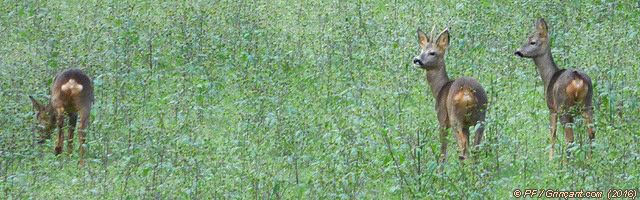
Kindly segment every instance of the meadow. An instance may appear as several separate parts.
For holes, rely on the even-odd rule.
[[[0,6],[0,101],[0,199],[511,199],[515,189],[551,189],[561,191],[603,191],[605,196],[610,189],[640,189],[640,1],[540,1],[526,0],[504,1],[399,1],[383,0],[309,1],[275,0],[238,1],[220,0],[150,1],[6,0]],[[443,173],[437,173],[440,142],[434,100],[425,79],[425,72],[412,65],[412,58],[419,53],[416,29],[430,31],[434,24],[437,32],[449,26],[452,41],[445,59],[450,77],[473,76],[483,85],[489,97],[485,134],[478,152],[462,166],[457,157],[454,133],[449,134],[448,158]],[[576,121],[576,145],[568,150],[562,129],[558,130],[556,159],[549,161],[549,113],[544,98],[543,84],[532,60],[517,57],[512,54],[526,39],[538,17],[544,17],[549,25],[553,56],[559,68],[582,68],[593,78],[596,139],[591,157],[586,156],[589,147],[583,121]],[[78,167],[77,141],[75,154],[54,156],[54,138],[38,146],[35,111],[27,95],[42,101],[50,97],[49,87],[56,73],[69,68],[81,68],[93,78],[96,97],[86,144],[85,167]],[[566,164],[561,161],[564,151],[574,152]]]

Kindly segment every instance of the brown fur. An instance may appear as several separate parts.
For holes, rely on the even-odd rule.
[[[41,139],[40,143],[49,138],[53,129],[57,124],[58,130],[58,134],[54,153],[57,155],[62,152],[64,137],[63,131],[64,121],[63,115],[66,113],[69,117],[69,135],[67,143],[68,145],[68,153],[71,154],[73,145],[72,144],[76,123],[78,118],[80,119],[78,128],[79,150],[81,157],[79,163],[82,167],[84,163],[84,157],[83,144],[85,140],[85,129],[88,128],[91,108],[94,101],[93,86],[91,80],[85,73],[78,69],[69,69],[57,75],[51,88],[51,101],[44,107],[30,95],[29,97],[33,104],[34,108],[38,111],[37,116],[42,128],[40,130]]]

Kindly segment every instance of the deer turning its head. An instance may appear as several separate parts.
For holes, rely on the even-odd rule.
[[[55,149],[55,155],[61,154],[64,138],[63,130],[64,122],[63,115],[66,113],[69,117],[69,136],[67,141],[68,149],[68,153],[71,154],[73,145],[72,144],[76,124],[78,117],[80,120],[78,129],[79,149],[79,153],[81,157],[79,164],[84,165],[83,154],[83,145],[86,133],[84,129],[88,128],[91,108],[94,100],[93,86],[91,80],[83,71],[76,69],[71,69],[58,74],[55,78],[51,90],[51,100],[47,105],[43,106],[31,96],[29,96],[37,113],[37,118],[39,122],[38,128],[40,135],[39,143],[44,143],[46,139],[50,138],[52,132],[57,124],[58,130],[58,134]]]
[[[544,83],[546,101],[550,112],[550,122],[551,128],[549,160],[552,160],[554,156],[554,146],[556,135],[556,126],[557,114],[560,113],[561,117],[561,123],[565,126],[564,131],[567,143],[572,144],[574,140],[573,131],[570,124],[574,122],[574,115],[573,111],[577,111],[582,114],[585,119],[587,126],[588,134],[591,142],[595,137],[592,126],[593,113],[592,102],[593,89],[590,77],[583,71],[579,69],[558,69],[551,54],[551,50],[549,41],[548,26],[544,19],[540,18],[536,21],[535,30],[515,53],[518,56],[533,59],[537,67],[537,71]]]
[[[459,148],[459,159],[463,160],[469,157],[469,127],[479,125],[476,130],[473,145],[476,146],[480,144],[484,128],[482,122],[484,122],[487,105],[487,96],[483,88],[475,78],[469,77],[461,77],[454,80],[450,80],[446,72],[444,57],[446,50],[449,45],[450,38],[448,29],[443,30],[435,41],[423,33],[419,28],[417,32],[420,49],[420,54],[413,59],[413,62],[416,66],[425,70],[428,84],[435,100],[435,108],[440,126],[441,156],[440,161],[444,162],[446,158],[447,143],[446,138],[449,129],[455,131]],[[441,167],[440,172],[444,169]]]

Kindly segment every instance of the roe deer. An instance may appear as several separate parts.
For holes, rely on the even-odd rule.
[[[439,36],[437,40],[433,41],[428,37],[419,29],[417,30],[419,45],[421,49],[421,53],[413,59],[413,63],[426,71],[426,78],[435,101],[435,108],[439,122],[441,147],[440,150],[442,163],[445,162],[447,145],[446,137],[450,128],[456,132],[456,138],[458,142],[459,159],[463,160],[469,156],[469,127],[480,123],[480,127],[475,131],[474,147],[480,144],[484,128],[482,123],[485,119],[485,115],[487,106],[487,96],[483,88],[475,78],[469,77],[463,77],[453,80],[449,78],[446,72],[444,57],[445,51],[449,45],[450,35],[447,27]],[[439,170],[442,171],[443,167]]]
[[[93,85],[90,78],[82,71],[78,69],[70,69],[58,74],[55,78],[51,88],[51,101],[45,106],[43,106],[31,96],[29,96],[32,102],[34,107],[37,111],[37,117],[39,121],[40,140],[39,143],[44,143],[45,139],[50,138],[51,133],[57,123],[58,129],[58,134],[55,149],[55,155],[62,153],[63,139],[64,141],[63,129],[64,121],[63,114],[67,113],[69,117],[69,135],[67,143],[68,147],[68,153],[71,154],[73,145],[72,144],[77,119],[80,118],[80,124],[78,129],[79,151],[81,158],[79,162],[81,166],[84,164],[83,144],[85,140],[85,129],[88,128],[91,108],[94,101]]]
[[[587,124],[590,141],[591,143],[595,137],[591,124],[593,118],[592,97],[593,91],[591,79],[585,72],[579,69],[559,69],[554,62],[552,55],[549,41],[547,24],[541,17],[536,21],[535,30],[515,53],[517,56],[533,59],[537,67],[537,71],[544,83],[546,101],[550,112],[550,124],[551,130],[549,160],[552,160],[554,155],[554,146],[556,135],[556,127],[557,113],[560,112],[561,116],[560,120],[561,124],[565,125],[564,130],[565,136],[568,143],[573,143],[574,140],[573,131],[567,124],[573,123],[573,117],[569,109],[575,106],[582,112]]]

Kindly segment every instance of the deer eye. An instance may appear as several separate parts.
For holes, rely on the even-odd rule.
[[[537,43],[535,41],[531,41],[530,44],[531,45],[535,45]]]
[[[431,51],[433,52],[429,52],[429,55],[434,56],[435,54],[435,52]]]

